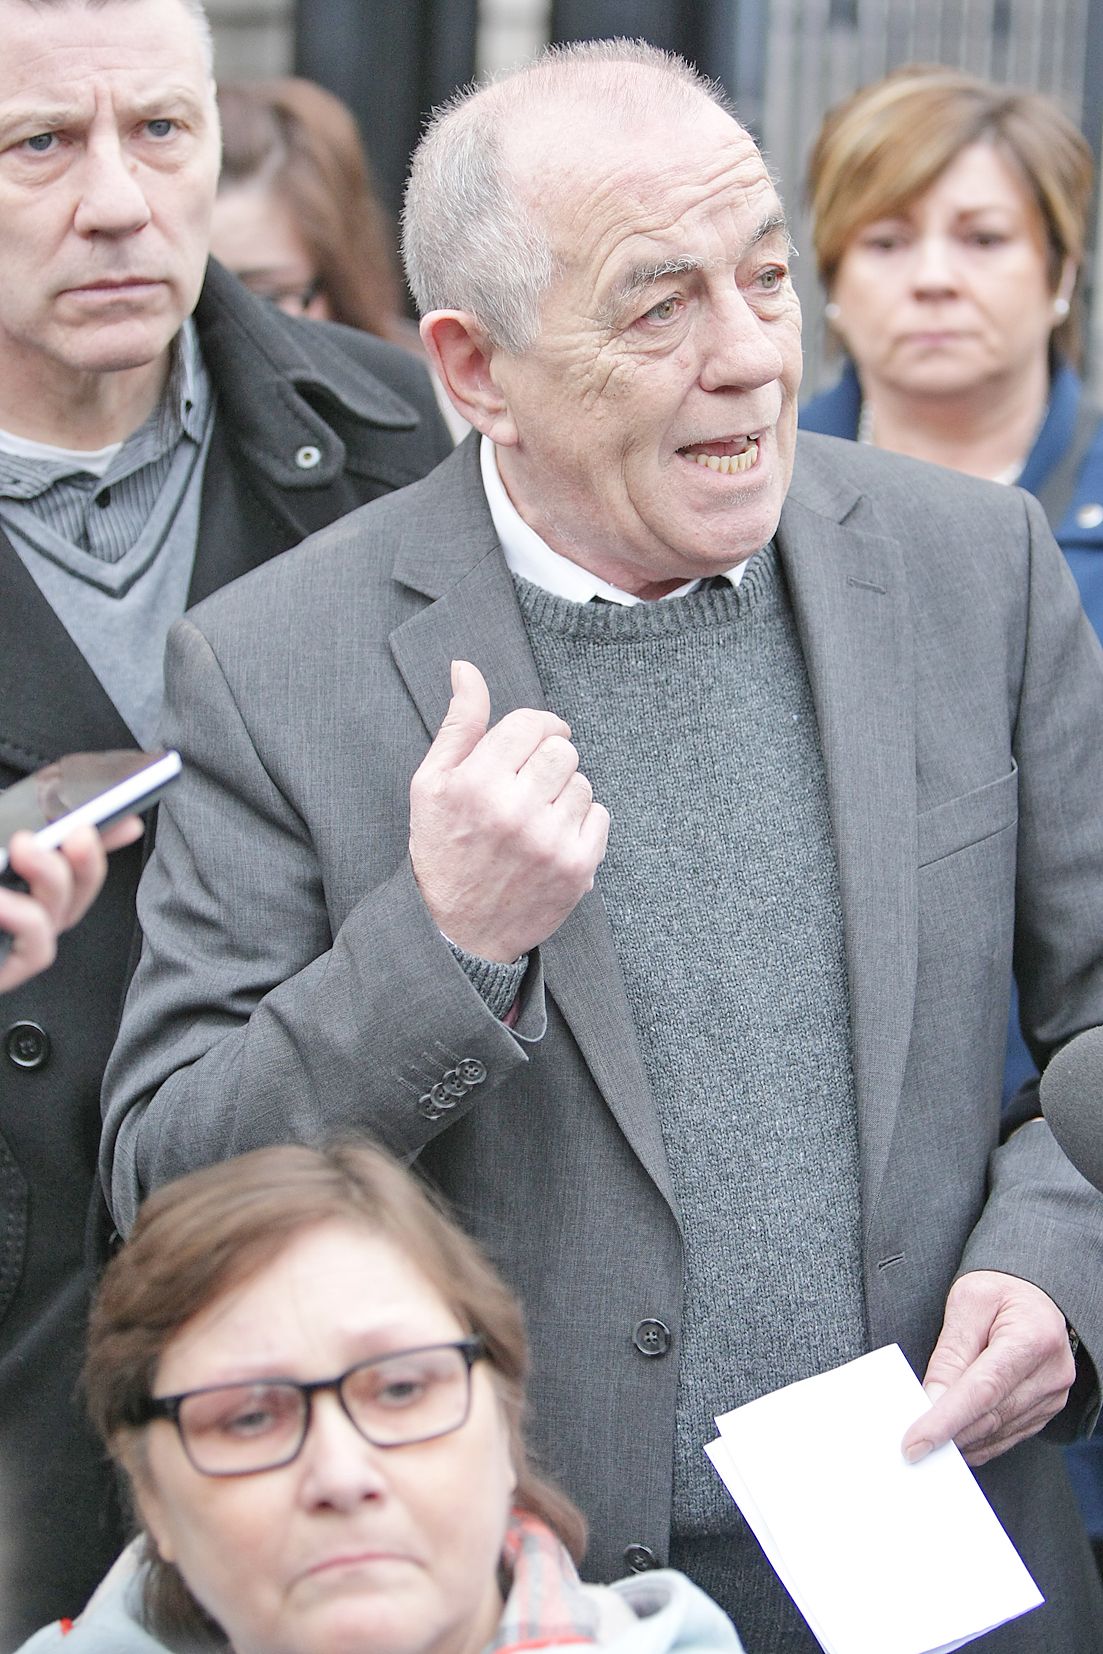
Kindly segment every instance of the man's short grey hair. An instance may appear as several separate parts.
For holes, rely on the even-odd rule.
[[[195,22],[207,73],[213,77],[214,69],[214,49],[212,31],[203,0],[177,0],[184,10]],[[111,4],[139,4],[142,0],[21,0],[27,5],[36,10],[56,9],[64,6],[83,5],[86,9],[101,10]]]
[[[486,87],[469,86],[435,111],[415,152],[405,198],[402,249],[407,278],[420,314],[443,308],[473,313],[493,344],[513,354],[529,348],[538,336],[540,303],[559,271],[550,237],[520,197],[507,170],[508,138],[513,123],[547,106],[580,104],[595,98],[629,125],[705,97],[734,115],[724,91],[681,58],[640,41],[611,39],[550,47],[535,60]],[[648,75],[623,74],[626,64],[655,71]]]

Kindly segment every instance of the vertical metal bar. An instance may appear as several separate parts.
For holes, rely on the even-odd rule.
[[[476,0],[312,0],[296,8],[294,50],[295,72],[316,80],[343,98],[356,114],[388,211],[398,214],[409,156],[417,140],[422,119],[431,106],[474,75]]]

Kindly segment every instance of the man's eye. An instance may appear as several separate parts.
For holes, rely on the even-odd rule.
[[[56,136],[52,133],[46,132],[33,135],[25,141],[25,147],[33,153],[40,154],[48,152],[56,143]]]
[[[671,321],[677,315],[679,308],[679,300],[672,295],[660,301],[648,310],[643,317],[643,321],[663,323]]]
[[[762,270],[759,276],[759,283],[766,292],[776,292],[782,287],[786,279],[787,271],[779,265]]]
[[[176,122],[169,118],[153,118],[146,123],[146,128],[150,136],[154,138],[164,138],[172,135],[176,129]]]

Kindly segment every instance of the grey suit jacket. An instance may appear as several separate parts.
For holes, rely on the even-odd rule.
[[[170,640],[168,738],[184,751],[188,778],[164,806],[157,847],[138,902],[147,940],[108,1077],[103,1169],[119,1224],[128,1226],[145,1191],[186,1169],[274,1140],[365,1128],[433,1177],[524,1296],[533,1335],[533,1431],[544,1462],[582,1503],[592,1523],[591,1574],[618,1574],[631,1544],[667,1551],[682,1244],[658,1120],[628,1011],[598,885],[543,948],[527,981],[517,1038],[488,1014],[425,911],[407,861],[408,783],[446,709],[452,657],[472,659],[488,677],[494,714],[541,701],[540,687],[469,443],[423,482],[362,510],[198,608]],[[959,1269],[999,1268],[1039,1283],[1097,1351],[1103,1349],[1103,1200],[1073,1171],[1040,1121],[1000,1142],[999,1089],[1013,944],[1026,1021],[1040,1058],[1081,1027],[1103,1021],[1102,660],[1039,508],[1027,496],[825,438],[803,437],[778,537],[817,708],[842,891],[860,1133],[866,1300],[872,1345],[897,1339],[920,1372],[937,1336],[947,1289]],[[1054,1604],[991,1641],[1002,1650],[1103,1647],[1082,1546],[1054,1450],[1036,1441],[1003,1457],[985,1481]],[[643,1317],[662,1319],[675,1333],[671,1358],[644,1358],[632,1342]],[[474,1083],[442,1113],[429,1089],[464,1057]],[[1090,1361],[1061,1424],[1086,1425],[1097,1401]]]

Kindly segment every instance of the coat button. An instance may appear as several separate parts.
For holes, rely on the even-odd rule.
[[[420,1097],[418,1105],[418,1112],[429,1120],[434,1122],[440,1118],[444,1111],[438,1107],[431,1094],[427,1093]]]
[[[633,1342],[637,1350],[643,1355],[649,1357],[661,1357],[668,1353],[672,1340],[670,1329],[661,1320],[649,1318],[639,1322],[633,1333]]]
[[[1098,527],[1103,521],[1103,504],[1093,502],[1081,506],[1076,513],[1076,524],[1083,529],[1090,529]]]
[[[448,1090],[443,1083],[438,1082],[431,1087],[428,1094],[430,1099],[439,1111],[444,1112],[455,1107],[456,1099]]]
[[[456,1067],[456,1073],[466,1086],[471,1087],[482,1083],[487,1078],[487,1070],[484,1064],[478,1059],[467,1058],[461,1060]]]
[[[659,1560],[650,1548],[640,1543],[633,1543],[626,1547],[623,1554],[624,1562],[629,1571],[635,1573],[642,1573],[661,1566]]]
[[[18,1068],[25,1070],[33,1070],[43,1067],[49,1060],[51,1045],[47,1033],[38,1025],[28,1020],[11,1025],[5,1037],[5,1048],[9,1061]]]
[[[317,467],[321,461],[322,457],[321,450],[315,445],[307,444],[299,447],[295,454],[295,463],[298,468],[305,470],[309,470]]]
[[[461,1099],[466,1096],[468,1087],[459,1076],[455,1068],[446,1071],[440,1083],[450,1098]]]

